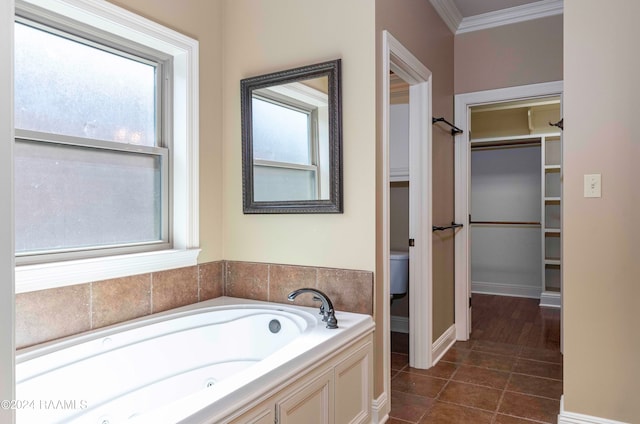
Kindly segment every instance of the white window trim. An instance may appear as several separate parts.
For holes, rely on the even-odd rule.
[[[152,48],[173,57],[173,116],[171,125],[173,133],[172,164],[173,179],[172,234],[173,248],[168,250],[32,265],[17,266],[15,272],[15,292],[20,293],[84,283],[196,265],[199,251],[199,88],[198,41],[121,8],[105,1],[85,0],[17,0],[16,9],[36,12],[41,15],[52,13],[85,23],[98,29]]]

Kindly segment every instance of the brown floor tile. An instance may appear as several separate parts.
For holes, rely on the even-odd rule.
[[[563,392],[563,386],[562,381],[524,375],[518,374],[513,374],[506,389],[509,391],[545,397],[559,400]]]
[[[487,424],[491,423],[493,414],[489,412],[480,410],[442,402],[436,402],[428,413],[420,422],[420,424]]]
[[[391,417],[385,422],[388,424],[404,424],[411,423],[411,422]]]
[[[477,340],[474,344],[472,350],[508,356],[516,356],[520,351],[520,347],[514,344],[502,343],[495,342],[484,340]]]
[[[453,344],[453,348],[460,349],[471,350],[476,342],[473,340],[468,340],[466,341],[456,341],[454,345]]]
[[[445,379],[449,379],[458,367],[458,364],[453,363],[449,362],[440,361],[439,363],[429,369],[420,369],[409,367],[403,371],[407,372],[422,375],[426,375]]]
[[[508,392],[505,392],[499,408],[499,412],[508,415],[540,421],[547,423],[555,423],[559,412],[560,404],[559,400],[554,400],[527,395]]]
[[[429,410],[435,401],[434,399],[411,394],[397,391],[391,391],[391,409],[390,416],[399,419],[414,423],[418,422]]]
[[[509,372],[495,370],[471,366],[461,365],[451,379],[457,381],[490,387],[496,389],[503,389],[506,387],[509,376]]]
[[[494,424],[536,424],[539,422],[524,419],[510,416],[501,414],[497,414],[495,419]]]
[[[513,370],[514,373],[524,374],[528,375],[563,380],[563,370],[562,365],[536,361],[533,361],[519,358]]]
[[[392,390],[431,398],[435,398],[445,385],[447,380],[404,372],[399,372],[393,379],[391,383]]]
[[[392,352],[391,355],[391,369],[394,370],[400,370],[404,368],[404,367],[408,365],[408,355],[405,354]]]
[[[525,347],[523,347],[519,355],[520,357],[533,360],[562,364],[563,356],[558,349],[540,349]]]
[[[442,358],[442,361],[457,363],[461,363],[467,358],[471,351],[466,349],[453,347],[448,350]]]
[[[438,400],[472,407],[490,411],[496,411],[502,391],[485,387],[469,384],[451,381],[444,389],[438,398]]]
[[[461,363],[465,365],[470,365],[505,371],[511,371],[512,368],[515,362],[515,358],[511,357],[486,353],[483,352],[471,351],[467,357]]]

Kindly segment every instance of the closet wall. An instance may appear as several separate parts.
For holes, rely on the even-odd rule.
[[[497,105],[480,106],[472,109],[471,138],[471,266],[472,292],[538,298],[545,290],[545,276],[550,273],[545,269],[544,258],[549,247],[544,232],[545,213],[544,200],[549,188],[548,170],[544,166],[543,158],[546,136],[542,135],[556,132],[557,128],[549,127],[549,122],[557,122],[560,118],[559,97],[543,100],[514,102]],[[560,176],[559,170],[554,175]]]

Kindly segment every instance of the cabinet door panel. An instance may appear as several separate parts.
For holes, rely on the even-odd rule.
[[[337,365],[335,369],[335,394],[336,422],[354,424],[368,422],[370,421],[370,408],[372,396],[372,381],[370,377],[372,375],[371,348],[371,344],[369,343]]]
[[[334,423],[333,391],[333,370],[329,370],[316,378],[308,384],[300,386],[300,388],[293,388],[291,394],[276,404],[278,412],[278,424],[330,424]]]

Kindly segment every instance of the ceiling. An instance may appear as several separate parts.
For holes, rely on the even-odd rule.
[[[513,7],[537,2],[538,0],[453,0],[463,18],[466,17],[473,16],[505,9]]]
[[[562,14],[564,0],[429,0],[443,20],[454,34],[458,34],[505,25]]]

